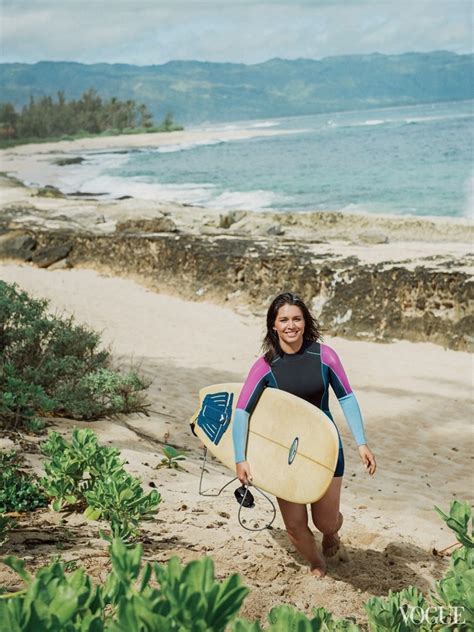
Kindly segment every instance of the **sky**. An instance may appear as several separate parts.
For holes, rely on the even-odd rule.
[[[34,63],[40,60],[121,63],[144,65],[161,64],[171,60],[186,59],[219,62],[259,63],[275,57],[290,59],[301,58],[319,59],[336,55],[379,53],[392,54],[441,50],[468,53],[473,51],[473,0],[311,0],[290,2],[281,0],[262,2],[250,0],[202,2],[197,0],[0,0],[0,62]]]

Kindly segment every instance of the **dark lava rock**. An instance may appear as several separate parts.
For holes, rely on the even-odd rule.
[[[156,233],[177,232],[178,230],[175,223],[171,218],[165,216],[161,216],[150,219],[145,219],[129,220],[117,223],[116,228],[116,232],[131,233]]]
[[[473,341],[474,319],[470,312],[473,285],[467,269],[453,270],[440,270],[428,264],[413,269],[399,264],[390,266],[385,263],[364,263],[354,256],[342,258],[337,252],[318,257],[303,243],[264,238],[256,241],[252,235],[225,234],[209,236],[159,231],[168,217],[163,215],[154,219],[123,222],[122,227],[129,230],[103,235],[54,231],[39,231],[34,235],[43,249],[73,242],[70,258],[72,266],[96,265],[121,274],[125,270],[193,299],[205,293],[215,299],[234,300],[262,311],[285,279],[290,281],[292,290],[315,308],[319,322],[327,334],[365,340],[390,341],[397,338],[415,341],[428,341],[454,349],[468,350]]]
[[[66,166],[70,165],[81,164],[85,160],[84,158],[80,156],[75,156],[77,157],[61,158],[54,160],[54,164],[58,165],[59,166]]]
[[[104,192],[94,192],[96,193],[86,192],[76,191],[69,194],[69,197],[77,197],[90,198],[94,199],[94,198],[106,195],[108,194]]]
[[[68,256],[72,248],[72,244],[70,243],[56,245],[39,250],[32,258],[32,260],[39,268],[46,268]]]
[[[38,189],[37,193],[34,194],[35,197],[40,197],[57,198],[64,199],[66,196],[56,187],[49,185],[47,185]]]
[[[23,261],[30,261],[37,243],[36,239],[27,233],[13,232],[8,232],[0,236],[0,258],[10,258],[19,259]]]

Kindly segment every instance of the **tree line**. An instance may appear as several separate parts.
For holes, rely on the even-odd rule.
[[[36,99],[31,95],[29,102],[18,112],[13,104],[8,102],[0,103],[0,140],[41,139],[59,137],[66,135],[99,134],[106,132],[119,133],[141,129],[145,131],[172,131],[180,128],[175,124],[169,112],[159,126],[155,127],[152,115],[145,104],[137,104],[134,100],[121,101],[114,96],[104,101],[92,87],[83,93],[79,99],[67,101],[63,91],[58,91],[56,100],[49,95]]]

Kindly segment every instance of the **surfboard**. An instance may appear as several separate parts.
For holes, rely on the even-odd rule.
[[[254,485],[271,494],[288,501],[304,504],[315,502],[323,496],[333,477],[337,461],[339,445],[336,427],[330,418],[318,408],[296,396],[278,389],[266,388],[259,400],[250,418],[247,446],[247,459],[250,464]],[[199,405],[191,420],[195,433],[212,454],[235,473],[235,466],[232,435],[232,426],[236,403],[243,385],[238,383],[224,383],[204,387],[199,393]]]

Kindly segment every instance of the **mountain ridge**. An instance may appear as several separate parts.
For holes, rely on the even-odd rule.
[[[474,55],[440,51],[427,53],[410,52],[394,55],[376,53],[327,57],[319,60],[301,58],[294,60],[275,58],[252,65],[192,60],[174,60],[158,65],[139,66],[131,64],[93,63],[40,61],[34,64],[0,63],[0,83],[2,87],[2,100],[11,102],[18,108],[27,103],[30,97],[53,96],[60,90],[64,91],[67,99],[78,98],[86,89],[93,88],[104,98],[132,99],[148,106],[157,120],[161,119],[166,111],[171,111],[176,121],[187,124],[303,115],[335,111],[363,109],[445,101],[474,99],[473,65]]]

